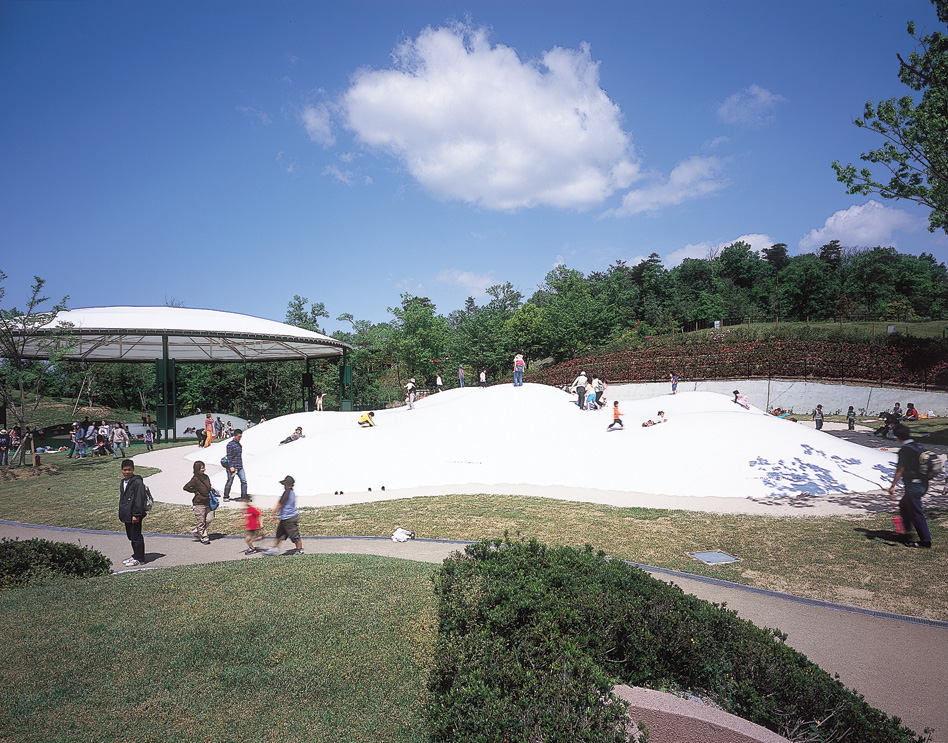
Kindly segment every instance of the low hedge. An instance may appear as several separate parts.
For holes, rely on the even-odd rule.
[[[0,539],[0,590],[15,588],[67,579],[108,575],[111,570],[111,561],[100,552],[74,544],[41,539],[17,540]]]
[[[614,683],[689,690],[709,698],[729,712],[788,737],[804,736],[811,741],[858,741],[864,743],[923,742],[923,738],[865,702],[863,698],[784,643],[787,636],[776,630],[762,629],[721,606],[702,601],[623,562],[608,560],[591,549],[549,548],[535,541],[481,542],[446,560],[434,579],[438,602],[439,632],[427,710],[432,741],[629,741],[633,732],[624,725],[624,704],[610,692]]]

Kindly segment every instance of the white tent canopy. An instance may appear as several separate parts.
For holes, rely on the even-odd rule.
[[[72,349],[65,355],[69,360],[143,362],[164,357],[163,344],[167,341],[167,357],[180,362],[250,362],[339,356],[352,346],[322,334],[279,322],[230,312],[176,307],[143,307],[119,306],[78,309],[60,312],[52,322],[32,332],[23,354],[25,358],[47,358],[40,338],[65,330],[72,336]]]

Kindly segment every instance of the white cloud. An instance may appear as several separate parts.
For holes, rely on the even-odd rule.
[[[758,252],[765,248],[771,247],[774,243],[773,239],[768,235],[759,233],[752,233],[742,235],[733,239],[715,243],[704,242],[689,244],[665,256],[663,262],[666,268],[671,268],[678,265],[688,258],[697,259],[706,259],[710,256],[718,254],[724,248],[738,242],[748,243],[753,250]]]
[[[724,161],[715,157],[694,156],[676,165],[666,181],[631,191],[623,196],[621,207],[607,212],[607,216],[626,216],[643,212],[656,211],[665,206],[676,205],[688,200],[711,194],[727,186],[729,182],[720,175]]]
[[[350,170],[343,170],[333,163],[324,168],[323,173],[324,175],[328,175],[340,182],[351,186],[355,182],[357,175],[356,173]]]
[[[254,120],[263,125],[268,125],[272,123],[272,117],[264,111],[248,106],[237,106],[236,110],[245,116]]]
[[[300,115],[303,124],[308,136],[312,141],[327,147],[333,145],[335,140],[332,130],[330,113],[328,108],[325,104],[305,105]]]
[[[747,88],[728,97],[717,109],[717,116],[725,123],[747,126],[762,126],[773,122],[776,117],[774,112],[777,104],[786,100],[783,96],[775,94],[756,84],[752,84]]]
[[[412,176],[437,199],[465,201],[493,210],[512,210],[539,205],[581,210],[600,203],[614,192],[628,187],[640,174],[629,136],[621,127],[622,112],[599,86],[599,64],[591,59],[588,44],[577,50],[554,47],[537,60],[521,61],[514,49],[489,43],[487,30],[462,23],[451,27],[427,28],[395,49],[393,69],[358,71],[341,101],[347,125],[363,143],[396,156]]]
[[[497,282],[488,274],[479,274],[454,268],[441,270],[435,278],[439,281],[459,285],[471,296],[477,297],[485,294],[487,288]]]
[[[813,250],[835,239],[845,246],[893,246],[892,235],[897,230],[917,230],[922,224],[922,220],[902,210],[884,205],[873,199],[862,205],[855,205],[847,209],[838,211],[826,219],[822,228],[812,230],[799,241],[800,250]]]

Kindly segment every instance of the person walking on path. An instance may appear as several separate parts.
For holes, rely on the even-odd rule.
[[[132,547],[133,553],[131,557],[122,562],[128,567],[134,567],[143,564],[145,555],[142,528],[142,522],[146,514],[145,505],[145,487],[142,477],[134,473],[134,462],[130,459],[123,459],[122,464],[122,472],[123,478],[120,484],[119,519],[125,526],[126,534]]]
[[[815,422],[816,430],[822,430],[824,421],[823,409],[821,404],[818,404],[815,409],[813,415],[813,419]]]
[[[240,442],[242,437],[242,429],[235,429],[233,438],[227,443],[226,454],[228,473],[224,493],[224,500],[229,502],[231,488],[235,475],[240,481],[241,495],[239,500],[247,500],[248,487],[242,460],[242,446]]]
[[[405,385],[406,389],[406,398],[405,400],[409,410],[413,410],[416,397],[416,385],[415,380],[412,376]]]
[[[479,375],[479,387],[486,390],[487,383],[486,370],[482,370]]]
[[[193,494],[192,505],[196,526],[190,530],[195,539],[206,545],[210,544],[207,528],[214,516],[214,512],[210,507],[210,493],[212,489],[211,481],[205,473],[205,463],[201,461],[194,461],[193,466],[193,477],[183,486],[183,490]]]
[[[435,385],[436,387],[436,392],[441,392],[443,388],[443,381],[441,376],[439,372],[436,377]]]
[[[584,410],[585,408],[586,387],[588,380],[583,370],[580,373],[571,385],[571,391],[577,395],[578,401],[578,406],[580,410]]]
[[[144,435],[144,442],[146,447],[146,451],[154,451],[154,434],[150,428],[146,428]]]
[[[522,354],[517,353],[514,359],[514,386],[523,386],[523,375],[525,367],[525,362]]]
[[[265,539],[262,523],[262,513],[252,503],[249,497],[244,511],[245,519],[245,541],[248,547],[244,554],[253,554],[257,552],[257,548],[253,546],[254,542],[258,542]]]
[[[458,369],[459,383],[460,388],[464,389],[464,374],[463,365],[459,365]]]
[[[669,373],[669,379],[671,386],[671,390],[672,390],[671,394],[677,394],[678,378],[674,373]]]
[[[126,456],[125,448],[130,444],[130,436],[121,423],[116,423],[110,434],[110,442],[113,447],[113,459],[117,459],[120,451],[123,460]]]
[[[621,419],[621,413],[619,409],[619,402],[614,400],[613,415],[613,422],[608,426],[606,430],[611,430],[614,426],[618,425],[620,429],[624,429],[624,425]]]
[[[894,426],[893,433],[900,446],[895,474],[891,485],[888,490],[892,500],[897,501],[906,537],[906,545],[915,548],[931,548],[931,538],[928,525],[923,510],[921,501],[928,488],[928,482],[921,478],[919,470],[919,459],[922,449],[911,437],[910,429],[902,423]],[[901,478],[904,488],[904,496],[899,500],[895,494],[895,488]],[[918,536],[918,541],[908,541],[913,526]]]
[[[289,475],[279,482],[284,486],[284,492],[274,509],[273,514],[278,521],[274,544],[265,552],[269,555],[274,555],[278,553],[280,544],[285,537],[294,542],[296,549],[287,554],[298,555],[304,554],[301,536],[299,530],[299,514],[296,504],[296,496],[293,486],[295,482],[294,478]]]
[[[856,417],[853,406],[849,406],[847,413],[847,418],[848,430],[853,431],[855,427],[855,421]]]

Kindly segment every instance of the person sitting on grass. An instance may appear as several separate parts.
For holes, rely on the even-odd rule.
[[[364,414],[359,418],[358,423],[359,426],[365,428],[369,427],[373,427],[377,424],[374,423],[374,412],[369,412]]]
[[[302,432],[302,427],[297,427],[292,435],[283,440],[279,444],[279,446],[290,443],[297,440],[301,438],[305,438],[305,436]]]

